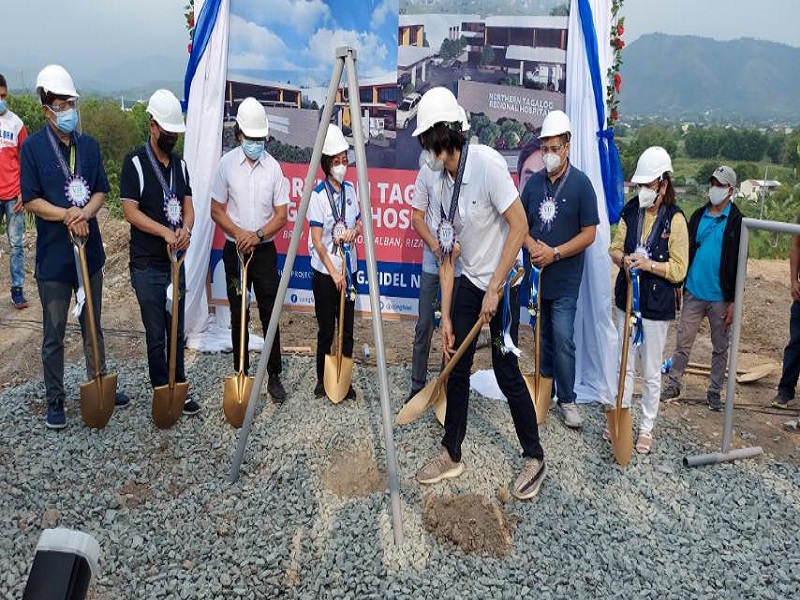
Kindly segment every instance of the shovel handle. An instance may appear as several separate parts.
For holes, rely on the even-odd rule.
[[[186,257],[186,252],[182,252],[172,249],[168,246],[167,251],[171,264],[172,296],[172,310],[170,327],[171,337],[170,335],[169,363],[168,367],[169,387],[172,390],[175,386],[175,377],[177,357],[177,341],[179,310],[179,296],[180,268]]]
[[[340,248],[342,263],[342,275],[345,281],[340,292],[340,300],[337,343],[337,378],[340,373],[343,355],[344,319],[345,307],[346,277],[346,265],[345,263],[346,257]]]
[[[454,354],[447,363],[437,379],[437,385],[441,385],[450,374],[480,331],[484,323],[483,318],[480,316]],[[511,278],[510,285],[513,286],[522,277],[524,270],[520,268],[515,270]],[[498,287],[498,294],[503,295],[505,289],[506,281],[504,280]]]
[[[249,333],[246,320],[247,306],[247,289],[248,285],[247,274],[250,263],[253,257],[253,252],[249,253],[246,259],[243,253],[237,249],[237,253],[240,267],[241,305],[240,326],[240,348],[239,371],[240,374],[244,372],[245,356],[245,340]]]
[[[71,241],[78,251],[79,262],[85,295],[86,320],[88,323],[89,335],[91,339],[93,359],[94,377],[97,378],[101,375],[101,363],[98,343],[98,339],[92,293],[86,253],[86,245],[88,237],[74,235],[71,230],[68,230]]]
[[[625,387],[625,383],[627,368],[627,362],[630,338],[632,301],[632,283],[629,268],[624,268],[627,282],[626,297],[626,308],[624,317],[623,330],[622,348],[620,360],[620,367],[618,377],[618,388],[616,402],[617,415],[622,407],[622,403]]]

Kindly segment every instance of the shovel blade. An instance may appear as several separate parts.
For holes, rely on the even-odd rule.
[[[254,378],[247,376],[243,373],[238,374],[226,377],[224,383],[223,410],[225,418],[233,427],[238,428],[242,426],[245,416],[254,381]]]
[[[163,429],[171,427],[180,417],[188,395],[189,386],[188,382],[182,382],[180,383],[175,383],[173,389],[168,385],[159,386],[154,389],[152,408],[153,421],[158,428]]]
[[[105,374],[85,383],[80,386],[80,408],[82,420],[90,428],[102,429],[106,426],[114,410],[117,384],[117,374]]]
[[[620,466],[626,466],[632,457],[633,447],[633,442],[632,421],[630,408],[621,408],[615,409],[607,410],[605,414],[608,428],[610,433],[612,449],[615,459]]]
[[[340,403],[346,396],[351,384],[353,364],[352,358],[342,356],[340,359],[335,355],[326,355],[324,365],[323,382],[326,395],[330,401],[336,404]]]
[[[537,420],[537,424],[542,424],[547,420],[551,404],[552,394],[552,388],[553,380],[549,377],[540,376],[538,388],[534,403]]]
[[[435,416],[437,420],[442,427],[445,423],[447,405],[446,388],[446,381],[438,387],[436,396],[433,400]]]
[[[438,379],[429,383],[404,405],[395,418],[396,425],[405,425],[414,421],[422,415],[428,408],[438,398],[440,385]]]

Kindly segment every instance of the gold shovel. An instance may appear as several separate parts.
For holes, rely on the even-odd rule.
[[[537,316],[534,334],[534,372],[531,374],[523,374],[523,378],[533,401],[537,418],[537,424],[543,424],[547,419],[551,403],[552,385],[552,378],[543,376],[540,371],[540,332],[541,320],[540,316],[541,310],[541,294],[537,294]],[[540,286],[544,268],[540,270]]]
[[[353,362],[352,358],[343,356],[344,317],[346,285],[346,267],[345,263],[346,257],[342,254],[342,274],[345,279],[340,295],[337,351],[335,355],[329,354],[325,355],[323,382],[326,395],[334,404],[340,403],[346,396],[350,388],[352,376]]]
[[[117,374],[102,374],[93,302],[85,248],[88,238],[76,236],[70,230],[70,237],[73,244],[78,250],[79,260],[85,295],[86,318],[92,345],[94,379],[80,385],[80,407],[82,419],[88,427],[100,429],[105,427],[114,411],[117,382]]]
[[[395,422],[399,425],[404,425],[412,422],[420,416],[433,404],[437,419],[440,424],[444,424],[446,413],[446,387],[445,383],[450,374],[479,333],[484,323],[483,317],[479,317],[477,321],[439,375],[437,379],[429,383],[404,405],[396,417]],[[514,274],[511,280],[511,286],[521,278],[524,271],[520,268]],[[502,295],[505,285],[505,280],[499,287],[498,292]]]
[[[249,333],[246,321],[247,308],[248,284],[247,276],[248,268],[253,256],[252,251],[245,262],[242,252],[238,252],[238,256],[240,268],[241,302],[240,336],[239,345],[239,370],[235,375],[225,376],[223,402],[223,409],[226,420],[235,428],[241,428],[254,382],[254,377],[247,376],[244,372],[245,358],[245,341]]]
[[[605,414],[613,453],[616,460],[621,466],[627,465],[631,458],[633,450],[633,444],[632,421],[629,407],[623,409],[622,402],[624,393],[631,328],[632,290],[632,285],[629,268],[624,268],[627,281],[626,307],[623,326],[622,347],[618,380],[618,389],[615,408],[606,410]]]
[[[155,387],[153,397],[152,414],[155,425],[159,428],[163,429],[171,427],[180,417],[188,395],[189,382],[175,382],[177,354],[177,346],[179,306],[180,269],[186,255],[185,251],[179,258],[176,252],[166,248],[171,264],[172,295],[171,332],[170,340],[168,374],[169,380],[168,384]]]

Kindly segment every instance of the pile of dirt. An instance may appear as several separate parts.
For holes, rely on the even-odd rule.
[[[364,446],[346,450],[336,450],[332,453],[327,467],[322,474],[322,478],[324,487],[340,497],[363,497],[377,491],[387,490],[388,484],[387,474],[379,470],[370,448]]]
[[[475,494],[453,496],[426,496],[423,502],[423,522],[426,529],[442,544],[454,546],[465,553],[502,558],[508,555],[512,549],[514,524],[501,508],[481,495]]]

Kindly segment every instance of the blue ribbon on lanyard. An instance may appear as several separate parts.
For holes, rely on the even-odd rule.
[[[631,269],[632,295],[632,311],[631,318],[633,330],[632,334],[633,338],[632,342],[634,346],[640,346],[643,342],[643,326],[642,315],[640,307],[640,279],[638,269]]]
[[[346,299],[351,302],[354,302],[356,298],[356,290],[352,276],[351,265],[351,255],[350,244],[346,243],[342,243],[341,245],[344,255],[343,259],[345,263],[345,269],[347,290]]]
[[[538,317],[538,297],[540,281],[541,269],[535,265],[532,265],[529,275],[530,279],[530,293],[528,307],[530,318],[530,323],[531,329],[535,332],[536,321]]]
[[[502,320],[503,328],[500,349],[502,354],[512,353],[517,357],[521,356],[521,352],[514,342],[511,335],[512,316],[511,313],[511,279],[516,270],[516,264],[515,268],[507,275],[505,292],[503,298],[503,309]]]

